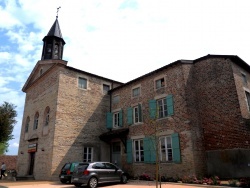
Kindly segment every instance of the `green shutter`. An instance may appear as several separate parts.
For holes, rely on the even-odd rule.
[[[127,163],[132,163],[133,162],[132,147],[132,140],[127,140],[127,151],[126,149],[127,157]]]
[[[155,138],[153,137],[145,137],[143,141],[144,157],[144,162],[147,163],[155,163],[156,159],[156,151]]]
[[[106,118],[106,125],[107,129],[112,129],[113,125],[112,117],[113,118],[112,116],[114,115],[110,112],[108,112]]]
[[[146,163],[150,163],[150,157],[151,159],[150,154],[150,143],[149,138],[145,137],[143,140],[143,144],[144,156],[144,162]]]
[[[141,104],[138,104],[138,110],[139,118],[139,122],[142,122],[142,109]]]
[[[150,100],[149,103],[150,117],[151,119],[155,119],[156,118],[156,114],[157,110],[156,100]]]
[[[171,135],[172,139],[173,156],[173,161],[176,163],[180,163],[181,161],[180,146],[179,137],[178,133],[175,133]]]
[[[133,108],[129,107],[128,109],[127,107],[127,121],[128,125],[132,125],[133,123]]]
[[[150,139],[150,151],[151,155],[150,159],[150,163],[155,163],[156,161],[156,146],[157,148],[156,144],[155,139],[156,138],[152,137]]]
[[[173,98],[173,95],[168,95],[166,99],[167,101],[167,106],[168,116],[170,116],[174,114]]]
[[[119,126],[122,127],[123,125],[123,121],[122,110],[120,110],[119,113]]]

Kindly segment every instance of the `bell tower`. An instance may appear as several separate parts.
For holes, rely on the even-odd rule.
[[[65,44],[65,42],[63,39],[61,31],[59,26],[58,17],[58,12],[60,7],[58,8],[57,9],[57,14],[56,19],[54,23],[48,33],[43,39],[43,48],[41,60],[54,59],[58,59],[62,60],[63,56],[63,48]]]

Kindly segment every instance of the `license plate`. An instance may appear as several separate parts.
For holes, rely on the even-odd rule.
[[[61,178],[64,178],[64,176],[61,176]]]
[[[78,178],[74,178],[75,182],[76,181],[80,180]]]

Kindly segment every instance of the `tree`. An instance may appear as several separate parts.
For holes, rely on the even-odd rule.
[[[0,155],[5,154],[3,153],[8,152],[8,148],[9,146],[8,142],[3,142],[5,143],[0,143]]]
[[[7,144],[9,140],[13,139],[12,131],[13,131],[14,126],[16,123],[15,116],[16,118],[17,114],[16,109],[15,111],[16,106],[10,103],[6,102],[4,102],[0,107],[0,144],[1,150],[2,148],[5,152],[7,146],[9,145]]]

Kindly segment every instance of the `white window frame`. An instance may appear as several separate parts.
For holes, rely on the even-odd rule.
[[[93,149],[94,151],[93,147],[84,147],[83,150],[83,162],[92,162],[93,160]],[[86,148],[86,153],[85,151]],[[86,154],[86,159],[85,157]],[[90,154],[90,158],[89,156]]]
[[[160,155],[160,161],[163,162],[172,162],[173,160],[173,153],[172,140],[171,136],[163,136],[159,138]]]
[[[139,110],[139,106],[137,105],[138,106],[134,106],[133,109],[133,123],[135,124],[140,123],[140,117]]]
[[[119,126],[119,117],[120,119],[119,115],[119,111],[115,112],[113,114],[113,128],[118,128]]]
[[[88,83],[88,79],[80,76],[78,78],[78,88],[83,89],[87,89],[88,85],[87,87]],[[80,80],[85,80],[86,82],[86,84],[85,85],[81,83],[80,84]]]
[[[168,116],[167,106],[167,102],[166,98],[160,98],[162,99],[158,99],[156,100],[157,106],[157,110],[158,118],[163,118]]]
[[[160,78],[155,80],[155,88],[156,90],[161,88],[165,87],[165,78],[163,77]]]
[[[144,162],[144,144],[143,139],[135,139],[137,140],[133,140],[133,150],[134,162]],[[138,149],[136,149],[136,145],[138,142]],[[137,156],[138,154],[138,158]]]
[[[133,88],[132,91],[132,97],[139,97],[141,93],[141,91],[140,87],[135,87],[137,88]]]

